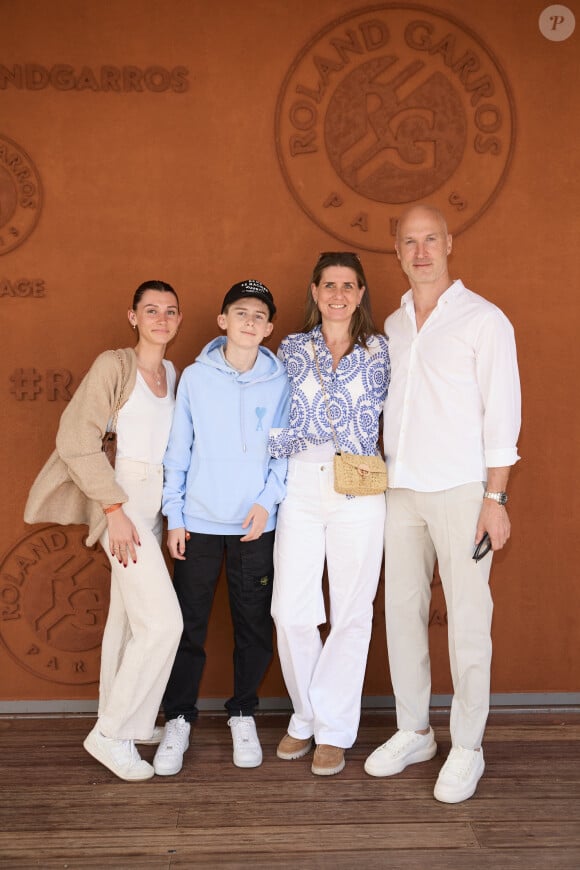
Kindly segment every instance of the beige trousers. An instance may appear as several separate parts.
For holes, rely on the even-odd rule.
[[[481,744],[489,709],[492,603],[489,587],[491,552],[476,564],[472,558],[476,526],[482,503],[483,484],[471,483],[445,491],[424,493],[406,489],[389,489],[387,496],[385,571],[385,602],[388,652],[391,676],[396,702],[398,729],[421,730],[428,726],[431,689],[428,626],[433,570],[437,558],[447,608],[449,657],[454,690],[450,724],[453,745],[469,749],[478,748]]]
[[[120,458],[116,465],[116,478],[130,498],[124,509],[139,531],[141,547],[137,547],[137,564],[130,562],[126,568],[110,555],[107,530],[99,539],[111,563],[111,586],[110,605],[102,643],[98,727],[105,736],[120,739],[148,739],[152,733],[183,629],[181,610],[160,548],[162,528],[160,509],[163,481],[163,467]]]

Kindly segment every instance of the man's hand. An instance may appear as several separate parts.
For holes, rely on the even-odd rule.
[[[490,499],[484,498],[477,525],[475,540],[475,546],[479,543],[487,530],[490,537],[493,551],[501,550],[510,537],[511,526],[508,514],[505,507]]]
[[[268,519],[269,513],[260,504],[254,504],[248,513],[242,525],[244,529],[250,527],[248,534],[241,538],[241,542],[245,542],[259,539],[263,532]]]
[[[185,551],[185,545],[188,535],[184,527],[173,529],[168,531],[168,537],[167,542],[169,553],[173,559],[182,560],[186,560]]]
[[[511,525],[506,508],[492,499],[484,498],[477,525],[475,541],[476,546],[487,530],[490,537],[493,551],[500,550],[510,537]],[[506,490],[511,467],[488,467],[487,472],[487,492],[502,492]]]

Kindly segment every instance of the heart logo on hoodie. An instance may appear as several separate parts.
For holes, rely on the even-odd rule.
[[[266,413],[267,408],[263,407],[256,407],[255,412],[258,419],[258,422],[256,427],[256,431],[263,431],[262,421]]]

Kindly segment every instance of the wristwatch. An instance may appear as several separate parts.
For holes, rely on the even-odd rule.
[[[508,496],[505,491],[501,492],[493,492],[485,491],[483,497],[496,501],[499,505],[506,505],[508,500]]]

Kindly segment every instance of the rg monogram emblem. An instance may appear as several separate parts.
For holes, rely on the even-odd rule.
[[[108,610],[110,573],[109,561],[99,545],[88,549],[82,541],[86,531],[79,527],[50,525],[30,534],[17,543],[0,563],[0,637],[11,656],[26,670],[50,682],[65,684],[89,684],[99,681],[100,644]]]
[[[23,149],[10,139],[0,135],[0,254],[6,254],[21,244],[33,230],[39,218],[42,205],[42,187],[37,171],[30,158]]]
[[[276,142],[280,165],[288,187],[300,206],[320,227],[347,244],[377,252],[392,251],[396,224],[403,207],[426,200],[440,207],[449,217],[450,231],[457,234],[475,221],[492,203],[505,180],[512,155],[515,133],[513,100],[506,77],[492,53],[475,33],[452,17],[424,6],[385,4],[364,8],[334,21],[315,36],[296,57],[281,88],[276,109]]]

